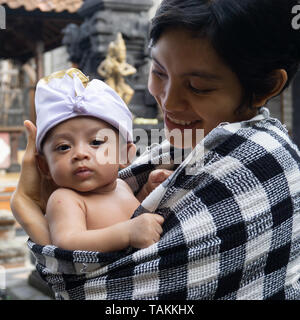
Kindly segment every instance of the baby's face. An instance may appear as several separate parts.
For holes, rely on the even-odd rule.
[[[119,140],[118,133],[107,123],[98,119],[89,117],[77,117],[68,120],[58,125],[51,131],[44,144],[43,152],[46,159],[51,177],[58,186],[69,188],[82,192],[100,192],[115,181],[117,179],[119,166]]]

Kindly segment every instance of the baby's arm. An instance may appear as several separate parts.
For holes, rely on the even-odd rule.
[[[137,199],[141,202],[159,185],[169,177],[174,171],[163,169],[157,169],[152,171],[149,175],[147,182],[142,188],[136,196]]]
[[[161,224],[165,220],[160,216],[156,214],[143,214],[133,219],[118,223],[105,228],[92,230],[87,230],[84,204],[74,191],[62,188],[55,191],[50,197],[47,205],[46,216],[49,226],[52,244],[61,248],[68,250],[81,250],[107,252],[125,249],[126,247],[131,246],[138,248],[144,248],[158,241],[162,232]]]

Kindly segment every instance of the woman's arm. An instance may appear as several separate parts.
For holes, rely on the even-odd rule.
[[[43,179],[38,169],[36,161],[36,149],[35,145],[36,129],[33,123],[29,121],[25,121],[24,124],[28,134],[28,140],[26,150],[23,159],[21,172],[17,187],[10,201],[12,211],[16,219],[26,232],[33,242],[43,245],[50,244],[50,236],[47,222],[44,216],[47,200],[55,188],[50,182]]]
[[[38,206],[36,202],[29,198],[25,194],[21,194],[17,189],[13,195],[11,201],[11,208],[14,215],[16,219],[28,235],[32,241],[38,244],[43,245],[47,245],[51,243],[49,230],[47,222],[40,207]]]
[[[52,244],[63,249],[70,250],[80,250],[106,252],[121,250],[129,246],[140,248],[144,248],[158,241],[162,232],[161,224],[164,222],[164,218],[156,214],[144,214],[136,218],[115,224],[105,228],[91,230],[87,230],[85,206],[81,199],[80,200],[74,191],[66,189],[58,189],[50,196],[47,207],[46,218],[49,224]],[[101,219],[101,214],[98,218]]]

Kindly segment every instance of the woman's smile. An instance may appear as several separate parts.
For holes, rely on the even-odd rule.
[[[164,115],[164,118],[165,124],[169,130],[177,129],[182,130],[187,129],[191,129],[195,127],[195,125],[199,124],[200,120],[188,120],[180,119],[179,117],[175,117],[172,115],[166,112]]]

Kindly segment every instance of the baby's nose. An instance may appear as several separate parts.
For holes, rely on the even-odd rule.
[[[86,149],[81,147],[82,148],[77,148],[74,150],[73,159],[74,160],[80,160],[89,159],[90,157],[89,153]]]

